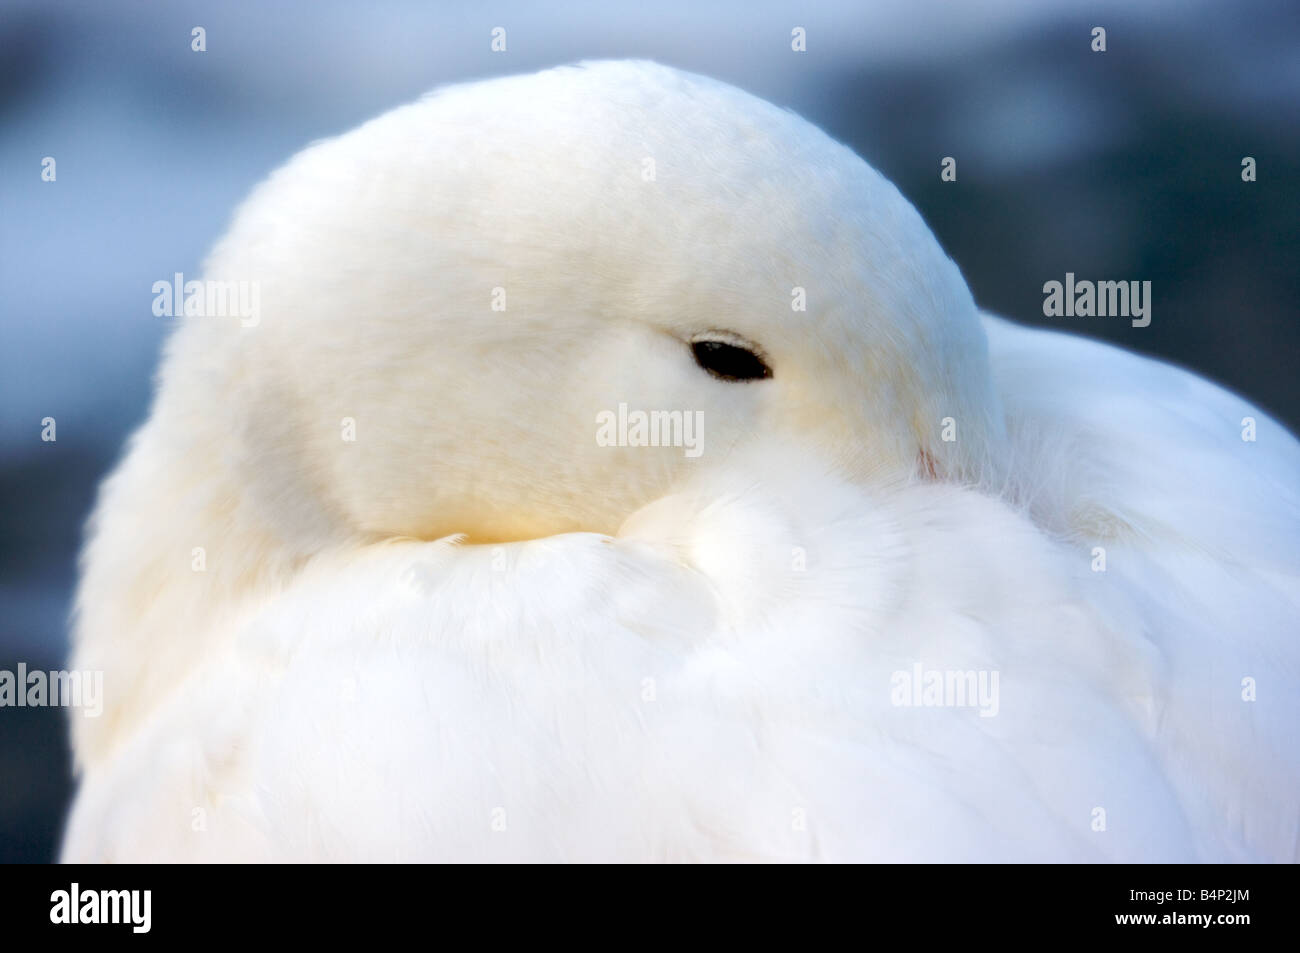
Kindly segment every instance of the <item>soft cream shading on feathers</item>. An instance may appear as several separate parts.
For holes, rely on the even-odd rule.
[[[796,116],[725,85],[648,63],[608,62],[453,87],[306,150],[252,194],[206,265],[208,279],[260,281],[262,320],[188,318],[168,343],[153,412],[101,493],[77,602],[75,666],[105,671],[105,715],[74,722],[82,785],[64,842],[67,860],[684,860],[1296,860],[1300,810],[1300,502],[1300,447],[1284,429],[1235,396],[1173,368],[1069,336],[1026,330],[979,313],[958,271],[899,192],[856,156]],[[706,452],[598,446],[596,413],[629,407],[704,411]],[[999,713],[892,705],[891,673],[924,668],[999,672]],[[696,366],[687,341],[708,330],[733,331],[765,350],[772,380],[720,382]],[[1240,420],[1257,418],[1258,441],[1242,442]],[[807,289],[808,311],[791,310],[792,287]],[[491,310],[493,288],[506,288],[507,311]],[[1242,679],[1256,680],[1258,701],[1242,701]],[[193,548],[205,548],[206,572],[191,570]],[[1106,548],[1106,572],[1091,571],[1096,546]],[[941,440],[943,418],[955,419],[957,440]]]

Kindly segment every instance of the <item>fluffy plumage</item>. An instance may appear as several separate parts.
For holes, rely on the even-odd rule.
[[[647,63],[601,63],[450,88],[305,151],[254,193],[207,264],[208,278],[260,282],[262,321],[189,318],[169,343],[153,413],[101,495],[85,557],[76,628],[77,666],[105,669],[106,715],[76,724],[83,784],[65,842],[68,859],[705,859],[1128,860],[1295,859],[1300,818],[1300,656],[1292,627],[1300,599],[1300,448],[1290,434],[1244,402],[1184,372],[1079,339],[1022,329],[978,313],[960,276],[908,203],[868,165],[797,117],[721,84]],[[704,412],[706,452],[597,444],[595,414],[619,406]],[[898,705],[894,674],[924,669],[999,673],[998,711]],[[691,336],[722,329],[761,345],[774,378],[741,384],[712,379],[691,360]],[[1258,419],[1258,441],[1241,441],[1241,417]],[[805,289],[807,312],[791,309],[792,288]],[[1258,700],[1242,701],[1242,679],[1256,680]]]

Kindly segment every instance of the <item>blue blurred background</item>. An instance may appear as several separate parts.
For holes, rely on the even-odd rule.
[[[178,271],[194,274],[239,200],[267,173],[313,139],[335,134],[440,84],[598,57],[646,57],[717,77],[799,112],[857,150],[915,201],[985,307],[1025,322],[1071,327],[1190,367],[1246,395],[1296,429],[1300,414],[1297,236],[1300,208],[1300,6],[1291,0],[1066,3],[1048,0],[773,3],[662,0],[633,11],[607,2],[432,3],[246,2],[0,0],[0,669],[63,666],[67,650],[66,620],[81,529],[98,483],[147,409],[154,363],[169,320],[153,317],[151,284]],[[64,711],[4,708],[0,710],[0,860],[52,860],[72,786]],[[1071,271],[1083,278],[1152,280],[1152,326],[1137,330],[1121,319],[1044,319],[1042,284]],[[1258,182],[1242,183],[1239,163],[1248,154],[1258,161]],[[939,181],[942,156],[958,158],[958,182]],[[499,25],[507,30],[507,52],[492,53],[489,33]],[[58,442],[42,442],[40,420],[56,417]],[[1089,48],[1094,25],[1107,29],[1106,53]],[[806,29],[807,53],[791,51],[791,29]],[[206,29],[207,52],[191,51],[191,29]],[[57,181],[40,178],[44,156],[57,159]]]

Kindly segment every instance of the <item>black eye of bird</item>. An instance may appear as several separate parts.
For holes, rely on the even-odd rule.
[[[696,340],[691,344],[695,359],[699,366],[718,379],[729,381],[747,381],[773,377],[772,371],[758,354],[744,346],[713,339]]]

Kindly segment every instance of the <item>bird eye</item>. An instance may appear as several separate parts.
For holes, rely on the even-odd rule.
[[[693,341],[691,347],[697,364],[715,378],[728,381],[745,381],[772,378],[772,371],[757,352],[740,339],[722,340],[714,336]]]

